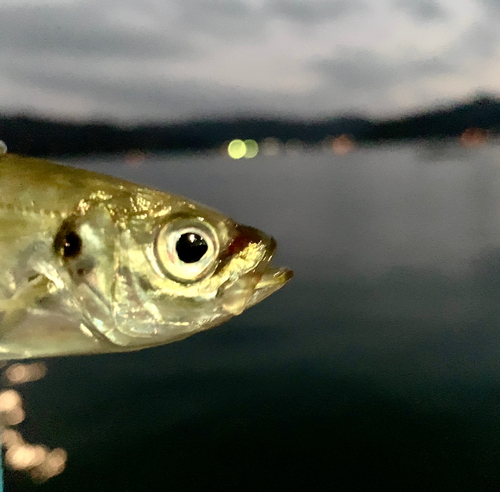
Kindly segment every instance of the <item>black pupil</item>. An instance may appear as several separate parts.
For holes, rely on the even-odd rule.
[[[208,248],[207,244],[204,238],[196,233],[190,232],[181,235],[176,244],[176,251],[180,260],[185,263],[194,263],[200,260],[205,254]]]
[[[71,231],[65,236],[63,244],[63,256],[66,258],[73,258],[77,256],[80,252],[82,247],[82,242],[80,236],[75,232]]]

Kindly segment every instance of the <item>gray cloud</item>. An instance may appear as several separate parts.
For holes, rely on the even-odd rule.
[[[315,106],[307,95],[294,97],[292,105],[290,95],[271,88],[267,91],[232,87],[201,74],[192,80],[161,77],[147,60],[160,60],[165,73],[169,62],[199,56],[206,51],[212,53],[224,43],[265,37],[267,27],[280,12],[290,20],[309,24],[338,16],[359,4],[359,0],[349,4],[345,1],[329,2],[322,0],[305,4],[293,3],[287,6],[280,0],[271,0],[259,6],[239,0],[173,0],[162,2],[147,0],[141,2],[139,23],[133,20],[137,2],[126,0],[118,4],[88,0],[77,4],[36,7],[0,7],[0,55],[1,77],[24,92],[31,91],[34,95],[29,104],[37,105],[37,98],[45,108],[59,95],[69,101],[76,100],[80,110],[125,119],[174,119],[215,115],[239,115],[253,112],[263,114],[299,114],[304,110],[325,109],[323,103]]]
[[[492,56],[499,42],[496,25],[485,19],[459,36],[446,52],[435,57],[419,57],[419,40],[405,42],[414,55],[388,58],[377,54],[368,45],[379,33],[364,0],[260,0],[119,0],[90,0],[33,7],[2,4],[0,0],[0,92],[4,100],[3,107],[13,108],[16,101],[67,115],[95,113],[120,119],[146,119],[167,120],[216,115],[237,115],[255,113],[284,116],[326,116],[354,108],[360,111],[394,110],[398,105],[392,94],[395,87],[401,92],[408,87],[414,100],[426,104],[430,100],[431,84],[424,84],[439,76],[458,73],[464,59]],[[275,81],[264,73],[253,78],[264,90],[252,89],[249,80],[244,87],[234,87],[226,80],[242,80],[233,70],[247,70],[244,60],[233,61],[238,52],[231,48],[242,46],[242,56],[250,55],[249,70],[269,70],[266,37],[273,41],[282,30],[287,30],[290,57],[279,44],[268,49],[279,67],[282,59],[285,73]],[[391,14],[394,22],[400,20],[402,8],[425,34],[423,21],[443,19],[447,14],[439,4],[430,0],[391,0],[400,10],[383,13],[384,23]],[[346,45],[366,46],[365,49],[346,49],[337,56],[312,61],[313,54],[307,59],[307,47],[319,51],[318,42],[327,42],[330,33],[332,50],[338,40],[334,27],[341,24],[349,34]],[[500,4],[491,0],[475,0],[492,8]],[[299,39],[305,31],[312,41]],[[321,27],[320,36],[314,37],[316,26]],[[215,60],[221,56],[212,67],[209,60]],[[59,94],[65,103],[58,103]],[[404,93],[401,100],[409,101]],[[294,88],[288,92],[283,86]]]
[[[395,0],[393,5],[397,8],[404,11],[415,20],[424,22],[431,21],[442,20],[446,19],[448,15],[444,8],[437,2],[433,0]]]
[[[268,24],[277,19],[284,19],[302,25],[312,25],[335,20],[358,9],[364,4],[364,0],[310,0],[306,2],[299,0],[266,0],[260,6],[240,0],[176,0],[184,27],[194,33],[206,33],[213,37],[220,37],[225,39],[238,38],[261,36],[265,34]]]
[[[4,63],[12,80],[31,88],[87,101],[88,106],[95,116],[104,117],[109,114],[123,120],[178,120],[223,115],[248,115],[253,113],[264,114],[268,108],[277,109],[286,107],[289,102],[285,95],[248,90],[224,85],[212,80],[176,80],[141,71],[129,74],[125,77],[97,73],[97,69],[84,65],[68,70],[63,69],[64,60],[58,60],[60,69],[52,69],[50,65],[45,66],[16,63],[12,61]]]
[[[500,34],[496,25],[488,25],[486,22],[473,24],[469,29],[465,31],[461,37],[456,49],[456,56],[463,58],[466,54],[470,56],[484,58],[489,58],[494,55],[500,44]]]
[[[232,40],[239,38],[254,37],[258,35],[262,36],[267,25],[266,18],[261,10],[240,0],[177,0],[176,7],[179,13],[179,21],[184,31],[198,37],[202,33],[210,38]]]
[[[440,99],[443,104],[449,96],[432,90],[432,79],[445,75],[456,74],[458,68],[443,57],[434,57],[411,59],[407,56],[396,59],[388,58],[369,50],[346,49],[341,55],[327,59],[317,60],[307,65],[320,79],[320,85],[309,97],[318,108],[318,101],[323,101],[325,105],[334,105],[341,111],[355,111],[378,116],[394,114],[395,109],[402,106],[406,111],[416,104],[428,107]]]
[[[271,15],[277,16],[296,23],[305,24],[317,24],[328,21],[337,19],[344,15],[355,11],[364,4],[358,0],[338,0],[334,1],[328,0],[310,0],[306,2],[299,0],[269,0],[265,8],[269,11]]]
[[[395,85],[417,78],[430,77],[446,73],[452,73],[455,68],[441,58],[434,57],[412,60],[407,59],[390,61],[368,50],[346,50],[341,56],[317,61],[310,64],[311,68],[322,77],[325,83],[332,83],[339,88],[352,91],[385,90]]]
[[[169,0],[162,2],[144,0],[139,3],[128,0],[118,3],[90,0],[73,4],[28,6],[0,6],[0,51],[10,50],[14,53],[56,53],[60,55],[134,58],[156,58],[169,59],[202,55],[209,46],[211,40],[218,42],[222,39],[228,41],[258,36],[263,36],[268,20],[263,10],[239,0]],[[133,23],[135,14],[145,22]],[[129,18],[131,22],[121,22],[120,16]],[[129,10],[120,13],[122,7]]]
[[[491,15],[500,16],[500,0],[478,0],[480,4],[484,6],[485,7],[487,12]]]
[[[319,60],[311,64],[311,68],[319,74],[327,82],[333,82],[337,86],[343,89],[349,89],[357,91],[386,86],[392,83],[398,75],[398,69],[377,57],[372,53],[368,51],[358,51],[353,53],[347,53],[342,56],[336,58]]]
[[[394,104],[391,92],[395,86],[427,77],[453,72],[453,68],[440,58],[427,58],[413,61],[403,60],[390,61],[369,51],[359,51],[347,50],[339,57],[317,61],[308,64],[312,77],[319,74],[321,82],[317,88],[302,94],[291,95],[285,91],[245,89],[228,85],[208,78],[181,80],[160,76],[146,69],[115,75],[111,70],[100,74],[99,67],[86,63],[68,65],[66,59],[47,57],[42,63],[32,58],[32,62],[0,59],[0,64],[15,83],[45,94],[56,94],[62,97],[85,101],[91,114],[96,117],[111,115],[119,119],[132,121],[143,120],[179,120],[215,116],[246,116],[251,115],[320,117],[354,110],[383,110]]]
[[[193,52],[193,47],[184,39],[172,36],[167,32],[148,32],[111,22],[104,14],[102,4],[89,3],[69,6],[49,6],[5,8],[0,9],[0,50],[10,50],[15,53],[58,53],[77,57],[84,56],[142,58],[166,58],[186,56]]]
[[[222,40],[234,42],[240,39],[247,39],[264,36],[267,25],[267,19],[263,14],[262,10],[241,0],[174,0],[170,3],[178,14],[178,20],[175,26],[177,33],[205,42],[213,40],[218,41]]]

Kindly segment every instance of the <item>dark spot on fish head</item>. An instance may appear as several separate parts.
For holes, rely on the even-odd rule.
[[[139,284],[143,291],[150,291],[154,289],[154,288],[148,279],[142,276],[141,275],[138,279]]]
[[[83,254],[83,241],[74,218],[70,218],[63,222],[54,239],[53,244],[53,250],[56,255],[62,259],[71,276],[75,279],[81,279],[90,273],[96,267],[96,262],[90,257]]]
[[[82,248],[82,241],[79,235],[73,231],[72,231],[67,234],[64,241],[63,252],[63,256],[66,258],[73,258],[77,257],[80,253]]]
[[[83,244],[82,240],[76,229],[74,222],[69,220],[63,222],[54,239],[53,245],[53,249],[56,254],[66,260],[77,258],[80,254],[82,250]]]
[[[83,258],[77,262],[72,270],[79,278],[88,274],[94,269],[95,265],[95,261],[90,258]]]

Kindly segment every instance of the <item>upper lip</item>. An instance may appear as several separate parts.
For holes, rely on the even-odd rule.
[[[228,253],[233,254],[237,253],[245,248],[251,243],[260,243],[265,245],[265,254],[256,267],[242,276],[237,280],[224,287],[224,308],[229,312],[235,315],[239,314],[249,307],[253,306],[273,293],[283,286],[293,275],[292,271],[286,268],[274,268],[270,263],[276,251],[277,247],[275,239],[263,233],[259,230],[248,226],[238,225],[236,228],[238,233],[228,249]]]
[[[254,292],[247,302],[246,307],[249,307],[259,302],[273,293],[280,288],[293,277],[293,271],[284,267],[277,268],[271,265],[271,261],[275,254],[277,249],[277,242],[272,236],[268,236],[259,230],[249,226],[237,225],[239,236],[244,238],[249,242],[264,242],[266,245],[266,255],[255,270],[254,275],[261,275],[254,288]]]
[[[227,255],[234,255],[245,249],[251,243],[261,244],[266,247],[264,256],[254,268],[233,282],[223,286],[224,309],[234,315],[240,314],[246,309],[261,301],[276,291],[292,278],[293,272],[287,268],[274,268],[270,263],[276,251],[276,243],[275,239],[252,227],[237,224],[236,228],[237,234],[227,250]]]

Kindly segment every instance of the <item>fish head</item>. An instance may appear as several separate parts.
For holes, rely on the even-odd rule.
[[[54,241],[54,250],[64,271],[65,284],[70,283],[71,301],[84,317],[86,328],[95,336],[125,350],[129,350],[172,342],[218,325],[264,299],[284,285],[293,275],[287,268],[275,268],[270,264],[276,250],[276,243],[273,238],[252,227],[241,225],[213,210],[181,197],[145,190],[124,196],[97,197],[80,204],[77,212],[65,220]]]

